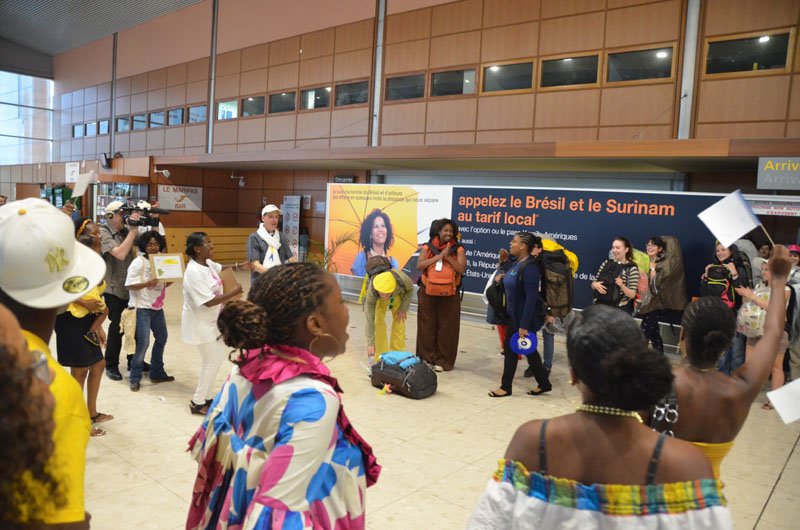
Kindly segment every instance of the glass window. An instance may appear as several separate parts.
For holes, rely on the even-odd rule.
[[[53,90],[54,82],[50,80],[0,71],[0,165],[51,162],[53,118]]]
[[[608,58],[608,65],[607,82],[631,81],[649,79],[670,78],[672,74],[672,58],[673,52],[672,47],[664,48],[616,53],[609,53]]]
[[[320,108],[326,108],[330,106],[330,97],[332,88],[331,86],[304,90],[301,91],[301,110],[308,110]]]
[[[532,88],[533,63],[516,63],[518,64],[495,65],[483,68],[483,91],[486,92],[528,89]]]
[[[83,137],[84,135],[84,124],[75,124],[77,125],[73,125],[73,132],[72,137],[75,138]]]
[[[180,125],[183,124],[184,114],[184,109],[182,108],[169,109],[167,115],[167,125],[170,126]]]
[[[149,128],[159,128],[164,126],[164,117],[165,119],[164,111],[160,111],[156,112],[149,113]]]
[[[85,124],[85,136],[89,137],[92,136],[96,136],[97,134],[97,122],[90,122]]]
[[[107,120],[100,120],[98,126],[99,124],[99,135],[104,135],[109,133],[109,121]]]
[[[147,116],[143,114],[141,115],[136,115],[132,116],[132,130],[142,130],[147,128]]]
[[[222,101],[217,103],[217,120],[223,120],[236,119],[238,116],[238,102],[235,100],[231,100],[229,101]]]
[[[552,87],[573,85],[592,84],[597,83],[598,63],[598,56],[585,56],[581,57],[566,58],[550,60],[546,60],[542,62],[541,81],[541,87]]]
[[[388,101],[394,100],[413,99],[424,97],[425,85],[425,74],[417,74],[386,79],[386,92],[385,99]]]
[[[711,74],[778,69],[786,68],[790,36],[788,32],[782,34],[758,36],[738,39],[709,42],[706,66],[706,73]]]
[[[127,117],[120,117],[116,119],[116,132],[126,132],[130,130],[130,119]]]
[[[188,123],[202,123],[206,121],[206,113],[207,105],[199,105],[197,106],[193,106],[188,108]]]
[[[369,84],[367,80],[362,82],[359,82],[337,85],[335,91],[335,106],[343,106],[367,103],[369,95],[368,92]]]
[[[252,97],[248,97],[241,100],[242,106],[242,117],[248,116],[263,115],[265,112],[265,96],[254,96]]]
[[[476,72],[473,68],[468,70],[462,70],[432,73],[432,79],[431,96],[445,96],[467,94],[475,94],[475,80]]]
[[[289,112],[295,111],[295,92],[286,92],[282,93],[269,95],[269,112],[270,114],[274,113]]]

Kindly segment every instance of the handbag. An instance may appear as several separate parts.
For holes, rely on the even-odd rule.
[[[119,324],[119,329],[120,333],[125,339],[122,346],[123,351],[135,353],[136,347],[135,336],[136,338],[138,294],[133,308],[129,307],[124,309],[121,314]],[[144,283],[144,269],[145,263],[142,264],[140,283]],[[141,260],[145,259],[140,255]]]

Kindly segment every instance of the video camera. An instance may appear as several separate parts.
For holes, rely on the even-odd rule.
[[[130,203],[118,208],[125,224],[132,227],[159,227],[159,215],[168,215],[171,211],[150,206],[150,204],[144,201],[141,201],[134,205]],[[139,219],[136,220],[129,218],[133,212],[140,212]],[[155,218],[152,214],[156,214]]]

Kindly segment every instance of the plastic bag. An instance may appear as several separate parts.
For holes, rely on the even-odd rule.
[[[754,301],[748,300],[742,304],[737,314],[737,331],[743,334],[749,338],[759,337],[763,335],[766,316],[766,310],[762,308]],[[759,299],[769,301],[770,292],[768,288],[760,286],[754,290],[755,296]]]

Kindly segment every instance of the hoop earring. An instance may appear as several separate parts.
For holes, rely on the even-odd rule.
[[[340,350],[340,345],[335,336],[325,332],[320,332],[314,336],[307,349],[313,354],[321,358],[335,356],[339,354]]]

